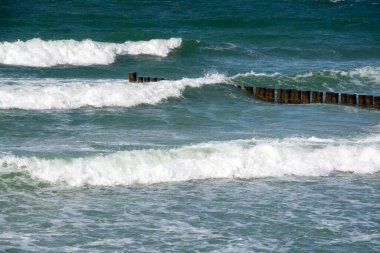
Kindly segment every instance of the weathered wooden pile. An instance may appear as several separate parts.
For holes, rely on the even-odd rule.
[[[285,104],[304,104],[317,103],[338,104],[352,106],[356,106],[367,108],[371,108],[380,109],[380,96],[366,95],[355,94],[341,93],[332,92],[312,91],[308,91],[293,89],[277,89],[261,87],[256,87],[255,92],[255,96],[260,100],[272,103]],[[247,93],[253,95],[253,87],[248,86],[243,88]],[[241,88],[241,85],[236,87]]]
[[[138,77],[136,72],[131,72],[127,74],[129,75],[128,76],[129,82],[136,82],[140,83],[149,82],[155,82],[163,80],[165,80],[165,78],[157,77]]]

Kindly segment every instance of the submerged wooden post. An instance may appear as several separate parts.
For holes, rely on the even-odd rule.
[[[244,87],[245,91],[249,94],[251,94],[249,95],[253,94],[253,87]]]
[[[369,108],[373,108],[374,105],[373,100],[373,96],[369,95],[365,95],[365,106]]]
[[[374,108],[379,109],[380,109],[380,96],[375,96],[374,99]]]
[[[291,94],[292,90],[288,89],[287,89],[282,92],[284,92],[283,95],[283,103],[287,104],[290,103],[291,103]]]
[[[266,101],[273,103],[274,103],[274,89],[270,88],[267,88],[266,95]]]
[[[357,98],[356,94],[349,94],[348,97],[348,104],[352,106],[355,106],[357,103]]]
[[[159,80],[157,81],[161,81],[166,79],[161,77],[157,79]]]
[[[135,72],[129,72],[128,75],[129,82],[136,82],[137,80],[137,73]]]
[[[361,107],[365,107],[365,95],[358,95],[358,105]]]
[[[158,80],[158,78],[154,77],[152,79],[151,77],[151,82],[157,82]]]
[[[347,105],[348,103],[348,94],[344,93],[342,93],[341,96],[341,104],[343,105]]]
[[[139,83],[143,83],[143,77],[139,77],[137,78],[138,82]]]
[[[240,85],[236,85],[236,88],[241,89],[241,86]]]
[[[302,103],[305,104],[309,104],[310,102],[310,97],[311,91],[302,91]]]
[[[283,103],[283,89],[278,89],[277,92],[277,103]]]
[[[323,92],[315,91],[313,91],[312,94],[312,103],[323,103]]]
[[[150,82],[151,80],[151,78],[149,77],[143,77],[143,82]]]

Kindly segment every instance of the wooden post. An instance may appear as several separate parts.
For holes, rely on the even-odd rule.
[[[313,91],[312,94],[312,103],[323,103],[323,92],[315,91]]]
[[[343,105],[347,105],[348,103],[348,94],[344,93],[342,93],[341,96],[341,104]]]
[[[326,103],[331,104],[332,102],[332,92],[326,92],[325,101]]]
[[[256,94],[255,94],[257,99],[259,99],[260,93],[260,87],[256,87]]]
[[[365,106],[369,108],[373,108],[374,105],[373,100],[373,96],[369,95],[366,95],[365,98]]]
[[[302,103],[305,104],[309,104],[310,102],[310,96],[311,92],[309,91],[302,91]]]
[[[300,104],[301,102],[301,91],[293,89],[291,91],[291,103],[296,104]]]
[[[258,94],[258,98],[261,100],[263,100],[265,92],[264,89],[265,88],[259,87]]]
[[[287,104],[290,103],[291,103],[291,94],[292,90],[288,89],[287,89],[282,92],[284,92],[283,95],[283,103]]]
[[[330,92],[326,92],[326,103],[333,104],[337,104],[339,101],[339,93]]]
[[[267,88],[266,95],[266,101],[273,103],[274,103],[274,89],[270,88]]]
[[[349,94],[348,97],[348,104],[352,106],[355,106],[357,103],[357,98],[356,94]]]
[[[239,85],[237,85],[236,88],[241,89],[241,86]]]
[[[137,80],[137,73],[135,72],[129,72],[128,75],[129,82],[136,82]]]
[[[278,89],[277,92],[277,103],[283,103],[283,89]]]
[[[334,93],[333,91],[332,96],[332,103],[334,104],[338,104],[339,102],[339,93]]]
[[[143,82],[150,82],[151,80],[151,78],[149,77],[143,77]]]
[[[291,92],[290,103],[294,104],[292,103],[297,103],[295,102],[296,100],[296,90],[295,89],[291,89]]]
[[[249,94],[251,94],[249,95],[253,94],[253,87],[244,87],[245,91]]]
[[[161,77],[157,79],[159,80],[157,81],[161,81],[166,79]]]
[[[265,101],[266,101],[266,98],[267,88],[262,88],[261,93],[261,99]]]
[[[158,80],[158,78],[154,77],[152,79],[151,77],[151,82],[157,82]]]
[[[137,81],[138,79],[138,83],[143,83],[143,77],[138,77]]]
[[[358,95],[358,104],[360,107],[364,107],[365,105],[365,95]]]
[[[380,109],[380,96],[375,96],[374,99],[374,108],[379,109]]]
[[[263,99],[262,95],[263,97],[263,88],[261,87],[259,87],[259,94],[258,92],[257,98],[261,100],[262,99]]]

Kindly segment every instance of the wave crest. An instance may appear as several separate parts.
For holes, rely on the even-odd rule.
[[[204,143],[166,150],[139,150],[118,152],[113,154],[69,159],[50,159],[19,157],[10,155],[0,158],[0,171],[6,172],[9,167],[29,172],[33,178],[54,183],[63,183],[71,186],[94,185],[115,185],[146,184],[195,180],[227,178],[227,179],[240,178],[246,179],[250,178],[294,176],[326,176],[334,172],[348,172],[362,174],[375,173],[380,170],[380,155],[379,136],[365,140],[357,141],[338,140],[311,138],[295,138],[264,140],[253,140],[247,141],[241,140],[233,141]]]
[[[134,55],[145,54],[166,57],[172,50],[181,46],[182,38],[158,39],[154,39],[147,41],[135,41],[137,42],[127,41],[120,44],[116,43],[96,42],[89,39],[81,41],[71,40],[53,40],[45,41],[38,38],[25,41],[5,42],[0,42],[0,64],[17,65],[37,67],[49,67],[57,65],[66,65],[85,66],[97,64],[106,65],[113,63],[117,55]]]
[[[174,97],[180,97],[183,91],[187,87],[199,87],[203,85],[221,83],[227,79],[224,75],[218,74],[209,74],[204,77],[198,78],[185,78],[174,81],[169,80],[151,83],[130,83],[124,80],[98,80],[76,79],[14,79],[8,80],[12,85],[0,85],[0,109],[16,109],[37,110],[60,109],[74,109],[87,106],[98,107],[130,107],[142,104],[156,104],[167,98]],[[5,84],[7,84],[7,80],[4,78]]]

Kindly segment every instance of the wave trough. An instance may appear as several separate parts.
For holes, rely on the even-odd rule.
[[[11,155],[7,155],[0,158],[0,174],[16,170],[26,171],[34,178],[52,183],[62,183],[72,186],[95,185],[111,185],[149,184],[153,183],[225,178],[230,179],[238,178],[247,179],[252,178],[294,176],[326,176],[335,172],[347,172],[361,174],[375,173],[380,171],[380,136],[376,135],[363,140],[342,140],[311,138],[299,138],[248,140],[242,140],[204,143],[165,150],[145,150],[123,151],[108,155],[99,155],[91,157],[86,157],[66,159],[48,159],[33,157],[19,157]]]
[[[0,42],[0,64],[28,66],[35,67],[49,67],[57,65],[64,65],[85,66],[97,64],[104,65],[112,64],[115,60],[116,56],[121,55],[137,55],[144,54],[165,57],[174,49],[180,47],[182,43],[182,38],[158,39],[154,39],[147,41],[127,41],[120,44],[116,43],[96,42],[89,39],[81,41],[71,40],[51,40],[45,41],[38,38],[25,41],[5,42]]]

